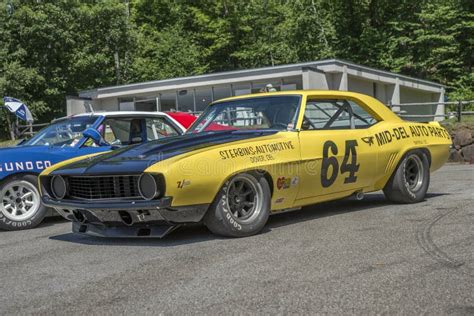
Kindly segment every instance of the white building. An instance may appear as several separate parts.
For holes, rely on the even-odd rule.
[[[394,73],[367,67],[335,59],[245,70],[241,70],[146,82],[100,88],[80,92],[78,97],[67,97],[67,114],[70,115],[86,111],[85,103],[90,103],[95,111],[128,111],[132,110],[143,111],[164,111],[173,110],[199,112],[203,110],[212,101],[231,96],[258,92],[269,83],[278,90],[317,89],[345,90],[363,93],[374,97],[388,105],[396,112],[401,111],[406,115],[439,115],[445,113],[444,104],[430,106],[422,105],[398,106],[404,103],[437,102],[444,102],[444,86],[433,82],[409,77]],[[423,120],[434,120],[432,116]]]

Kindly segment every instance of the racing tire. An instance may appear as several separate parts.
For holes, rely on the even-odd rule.
[[[233,177],[225,183],[218,193],[214,201],[211,205],[204,219],[204,223],[211,232],[217,235],[229,237],[245,237],[257,234],[262,230],[266,223],[270,214],[271,198],[271,193],[269,185],[265,178],[252,173],[242,173]]]
[[[405,155],[399,164],[396,171],[392,175],[388,182],[383,189],[384,194],[388,200],[397,203],[407,204],[421,202],[424,198],[429,186],[430,179],[429,162],[426,153],[421,150],[414,150]]]
[[[0,184],[0,229],[9,231],[29,229],[34,228],[42,222],[47,213],[47,208],[41,203],[41,199],[38,188],[38,180],[37,176],[31,175],[24,175],[11,178]]]

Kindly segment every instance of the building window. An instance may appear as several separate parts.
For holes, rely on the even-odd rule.
[[[179,111],[188,112],[194,112],[194,97],[192,88],[187,90],[179,90],[178,93],[178,107]]]
[[[206,88],[204,89],[196,89],[195,91],[196,105],[196,111],[203,111],[212,101],[212,92],[211,88]]]
[[[281,81],[279,80],[267,80],[269,81],[256,82],[252,82],[252,93],[266,92],[265,90],[267,87],[267,85],[271,85],[276,91],[280,91],[281,89]]]
[[[213,101],[217,101],[217,100],[225,98],[232,96],[232,90],[230,85],[226,85],[224,86],[215,86],[213,87],[214,97]]]
[[[174,91],[170,92],[165,92],[160,94],[160,111],[165,111],[176,110],[176,92]]]
[[[120,98],[119,101],[119,111],[134,111],[135,109],[134,102],[133,98]]]
[[[302,77],[298,76],[299,77],[293,77],[283,78],[282,80],[281,91],[296,90],[301,90],[303,86],[302,81]]]
[[[135,110],[138,111],[155,112],[157,111],[157,107],[156,98],[152,98],[154,99],[150,99],[138,100],[136,98],[135,105]]]
[[[237,83],[239,84],[234,84],[232,85],[233,91],[233,95],[236,96],[240,95],[249,94],[251,93],[251,87],[250,83]]]

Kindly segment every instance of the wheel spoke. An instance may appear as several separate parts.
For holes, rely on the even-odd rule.
[[[248,213],[249,212],[245,211],[246,210],[242,208],[239,212],[242,217],[246,216]]]
[[[241,194],[242,196],[246,196],[254,192],[251,190],[247,190],[249,191],[246,191]]]
[[[241,192],[244,186],[244,182],[242,182],[244,181],[240,182],[237,190],[239,191],[237,192]]]
[[[29,191],[28,191],[23,195],[20,197],[23,199],[27,198],[33,195],[33,192]]]
[[[26,203],[24,204],[31,206],[35,205],[34,204],[34,202],[32,201],[27,200],[23,202]]]

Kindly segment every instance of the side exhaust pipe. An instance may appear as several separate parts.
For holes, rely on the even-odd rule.
[[[364,194],[362,191],[356,191],[358,192],[354,192],[349,198],[349,199],[354,200],[360,201],[363,200],[365,195]]]
[[[355,199],[359,201],[364,199],[364,193],[361,191],[359,191],[354,194],[355,198]]]

